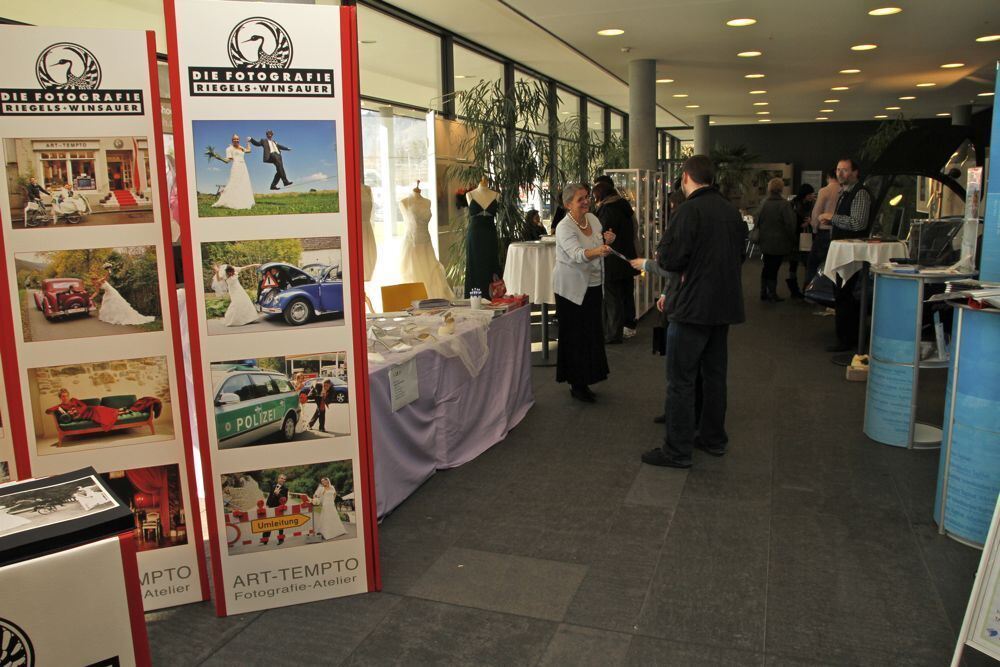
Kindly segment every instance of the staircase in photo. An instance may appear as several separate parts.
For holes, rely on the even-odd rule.
[[[130,208],[140,206],[147,206],[151,203],[144,195],[127,190],[113,190],[101,200],[100,205],[104,207],[113,208]]]

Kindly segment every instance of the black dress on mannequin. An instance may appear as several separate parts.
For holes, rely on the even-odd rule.
[[[479,287],[483,298],[490,299],[489,287],[494,275],[500,276],[497,231],[495,221],[495,216],[499,203],[496,199],[484,210],[476,200],[472,199],[469,203],[469,222],[466,247],[467,255],[465,286],[465,296],[469,297],[471,289]]]

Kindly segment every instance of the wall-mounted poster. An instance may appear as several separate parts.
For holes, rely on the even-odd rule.
[[[89,466],[110,479],[149,483],[131,487],[121,481],[123,497],[132,497],[144,607],[149,610],[208,598],[208,583],[200,540],[187,540],[187,532],[201,532],[193,465],[185,443],[191,436],[183,374],[177,308],[172,297],[174,286],[157,84],[149,85],[157,66],[152,32],[0,26],[0,37],[7,55],[0,83],[0,155],[6,174],[0,182],[0,228],[4,261],[0,276],[6,312],[0,313],[0,350],[3,355],[5,406],[0,447],[0,473],[16,467],[16,478],[41,477]],[[12,448],[16,466],[5,457]]]
[[[258,3],[196,0],[166,0],[172,102],[174,106],[174,145],[194,383],[218,614],[234,614],[375,590],[378,582],[368,398],[360,220],[356,22],[354,8],[268,3],[265,18]]]

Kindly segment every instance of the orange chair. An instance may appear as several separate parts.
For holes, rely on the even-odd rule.
[[[416,283],[407,283],[383,286],[381,290],[383,312],[388,312],[401,311],[411,307],[412,301],[427,298],[427,292],[424,283],[420,282]]]

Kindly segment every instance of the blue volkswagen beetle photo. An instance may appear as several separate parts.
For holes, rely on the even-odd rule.
[[[260,312],[269,317],[281,316],[290,325],[296,326],[306,324],[318,316],[337,314],[342,315],[344,310],[343,281],[338,266],[330,266],[312,275],[295,266],[285,263],[273,262],[260,266],[257,270],[258,275],[257,306]]]

